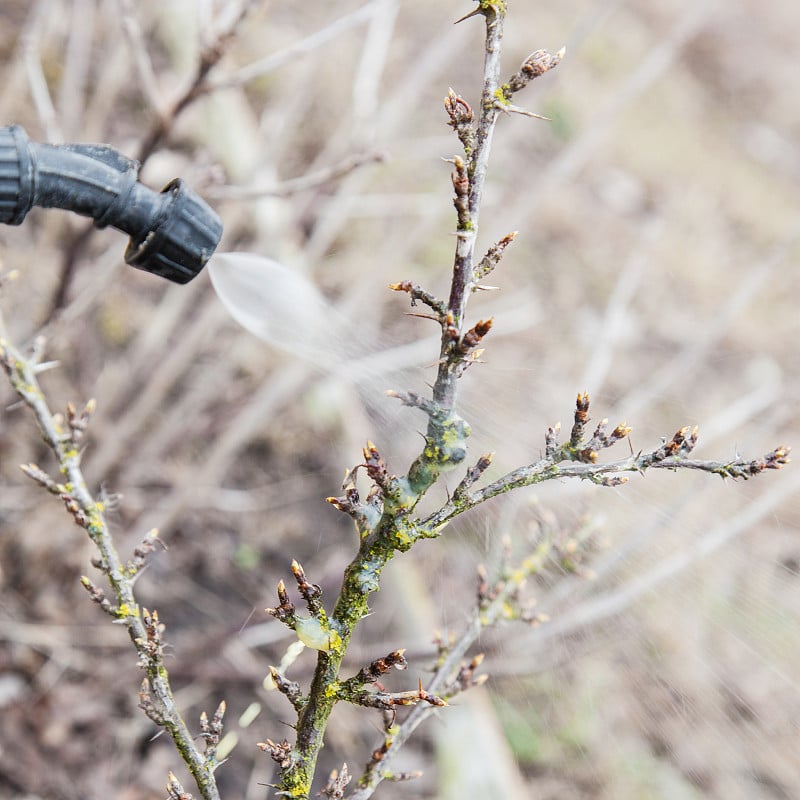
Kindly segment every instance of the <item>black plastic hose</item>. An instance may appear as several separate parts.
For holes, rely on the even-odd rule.
[[[110,226],[128,234],[131,238],[124,256],[128,264],[182,284],[186,283],[199,273],[218,245],[222,232],[222,223],[218,215],[180,179],[173,180],[159,193],[137,181],[140,164],[106,145],[86,144],[49,145],[32,142],[22,126],[0,127],[0,222],[19,226],[33,206],[65,209],[94,219],[98,228]]]

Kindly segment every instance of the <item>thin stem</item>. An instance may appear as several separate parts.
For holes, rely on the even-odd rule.
[[[446,654],[437,667],[433,677],[427,685],[427,691],[449,699],[461,690],[454,685],[453,676],[462,664],[466,654],[479,638],[484,630],[497,624],[508,613],[508,607],[530,576],[542,570],[552,549],[552,542],[545,538],[536,549],[517,569],[507,570],[508,577],[497,584],[497,591],[486,605],[480,605],[459,637],[448,649]],[[393,758],[418,727],[437,711],[435,707],[420,704],[413,709],[405,720],[391,731],[380,760],[372,759],[359,780],[359,787],[348,795],[348,800],[366,800],[371,797],[380,783],[392,769]]]
[[[133,591],[133,572],[121,560],[104,517],[102,504],[95,501],[87,485],[80,466],[81,455],[72,436],[66,433],[49,408],[36,376],[36,362],[25,358],[9,341],[0,315],[0,361],[16,393],[32,411],[46,443],[55,456],[64,482],[58,484],[33,465],[25,467],[26,473],[60,496],[76,522],[84,528],[100,553],[100,564],[115,595],[116,603],[113,608],[86,578],[83,582],[94,598],[118,621],[125,625],[146,673],[149,692],[155,701],[153,707],[157,710],[158,722],[169,734],[192,775],[204,800],[219,800],[213,769],[215,765],[196,748],[193,735],[188,729],[175,704],[167,672],[160,659],[160,654],[147,649],[152,636]]]
[[[781,446],[760,459],[748,459],[740,458],[724,461],[687,459],[681,456],[671,456],[654,459],[654,453],[643,453],[621,460],[601,464],[569,462],[560,463],[548,458],[512,471],[481,488],[461,498],[449,501],[440,509],[420,522],[421,527],[436,530],[457,516],[489,499],[513,490],[555,479],[570,478],[586,479],[601,485],[619,485],[628,479],[611,477],[620,473],[635,472],[642,474],[648,469],[666,469],[674,471],[686,469],[708,472],[724,478],[749,478],[769,469],[777,469],[788,463],[789,447]]]
[[[457,374],[450,359],[453,343],[462,332],[467,303],[474,283],[474,255],[483,191],[487,173],[493,133],[498,114],[496,95],[500,87],[500,59],[505,13],[505,2],[486,2],[482,0],[480,9],[486,23],[484,74],[483,86],[474,149],[467,154],[467,173],[469,181],[467,215],[458,225],[455,259],[448,306],[454,330],[445,328],[443,332],[438,373],[433,392],[434,399],[442,408],[453,409],[456,401]]]
[[[385,157],[382,152],[374,151],[366,153],[351,155],[336,164],[322,168],[282,182],[259,186],[244,186],[228,185],[207,189],[204,196],[211,199],[225,199],[248,200],[266,197],[285,197],[324,185],[345,176],[364,165],[383,161]]]

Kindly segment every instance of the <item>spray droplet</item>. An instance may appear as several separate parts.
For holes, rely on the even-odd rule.
[[[216,293],[234,319],[257,337],[273,346],[300,356],[321,366],[344,338],[349,324],[320,293],[312,282],[298,272],[274,260],[250,253],[233,252],[214,254],[208,263],[208,271]]]
[[[438,345],[438,336],[406,345],[388,346],[364,336],[356,325],[343,314],[320,293],[313,283],[299,272],[271,259],[249,252],[214,253],[207,266],[213,287],[226,309],[240,325],[269,345],[302,358],[325,372],[360,384],[372,380],[378,380],[375,391],[382,393],[386,387],[384,375],[404,369],[425,364]]]

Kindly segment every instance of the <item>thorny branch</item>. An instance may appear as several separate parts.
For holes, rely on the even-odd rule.
[[[267,197],[284,197],[319,187],[345,176],[363,166],[384,161],[386,157],[384,153],[379,151],[373,151],[348,156],[336,164],[290,179],[273,184],[257,186],[241,186],[229,185],[217,187],[209,187],[203,194],[210,199],[226,199],[249,200]]]
[[[458,638],[449,641],[439,640],[439,656],[433,676],[428,685],[428,691],[437,693],[447,701],[462,692],[485,683],[489,676],[485,674],[475,675],[484,658],[480,653],[465,661],[466,655],[485,629],[516,614],[532,624],[546,623],[547,619],[543,614],[530,615],[510,610],[519,608],[519,593],[529,578],[543,571],[563,547],[558,545],[550,534],[545,534],[532,553],[520,563],[513,567],[506,561],[496,582],[489,585],[484,567],[478,569],[478,605],[467,626]],[[375,750],[358,782],[358,788],[348,795],[349,800],[366,800],[371,797],[380,782],[393,772],[392,767],[396,754],[419,726],[437,710],[435,706],[423,705],[415,707],[405,720],[387,731],[381,746]]]
[[[588,421],[589,401],[588,393],[578,395],[574,424],[569,443],[558,445],[559,425],[549,428],[546,435],[546,456],[537,462],[515,469],[481,488],[472,492],[456,490],[450,500],[437,511],[420,522],[422,530],[438,530],[456,516],[493,497],[515,489],[555,479],[568,478],[581,478],[603,486],[617,486],[627,482],[628,478],[618,473],[635,472],[642,474],[648,469],[691,469],[712,473],[724,478],[747,479],[770,469],[778,469],[789,463],[790,447],[781,445],[761,458],[747,459],[740,456],[727,461],[688,459],[698,440],[698,428],[683,427],[658,447],[650,451],[641,451],[625,459],[597,464],[598,450],[610,447],[627,437],[631,430],[624,422],[607,434],[607,420],[602,419],[588,440],[584,438],[584,425]]]
[[[469,425],[455,413],[457,379],[480,358],[482,341],[492,328],[492,319],[480,320],[470,327],[465,324],[467,301],[480,280],[493,270],[515,234],[506,235],[485,254],[476,271],[474,255],[481,203],[495,121],[503,109],[500,79],[500,51],[506,7],[502,0],[481,0],[474,14],[483,16],[485,23],[485,56],[482,95],[477,113],[451,89],[444,106],[465,152],[450,159],[457,219],[455,256],[449,298],[444,302],[412,282],[401,282],[391,287],[428,306],[442,329],[440,356],[431,400],[409,393],[392,393],[405,404],[421,410],[428,418],[425,446],[404,476],[392,474],[376,446],[369,442],[364,451],[364,461],[346,475],[342,496],[327,498],[330,503],[353,518],[361,539],[358,553],[345,572],[344,582],[330,617],[321,608],[304,623],[309,632],[298,626],[300,618],[282,605],[271,613],[293,626],[302,642],[319,650],[317,668],[305,703],[299,710],[296,742],[289,752],[283,744],[266,747],[281,767],[277,790],[285,796],[307,798],[330,712],[338,700],[375,704],[391,710],[408,696],[381,697],[381,693],[352,693],[352,687],[337,681],[342,659],[355,626],[369,613],[368,596],[378,589],[382,568],[397,552],[407,550],[419,539],[438,535],[439,530],[421,524],[412,514],[420,499],[444,472],[458,466],[465,458]],[[353,476],[362,468],[374,486],[368,497],[361,499]],[[484,459],[466,477],[459,489],[463,495],[489,465],[489,459]],[[415,701],[438,696],[430,686],[415,693]]]
[[[569,441],[560,443],[558,425],[547,431],[544,457],[475,489],[493,461],[489,453],[468,470],[448,501],[437,511],[423,519],[414,516],[415,505],[444,472],[457,467],[465,460],[469,425],[456,414],[457,379],[480,358],[482,342],[492,328],[491,318],[466,326],[467,301],[483,279],[493,271],[517,233],[505,235],[476,264],[475,249],[480,209],[494,127],[499,113],[511,111],[537,116],[510,104],[513,96],[530,82],[559,64],[565,52],[535,51],[506,83],[500,84],[500,51],[506,7],[502,0],[480,0],[477,8],[465,18],[482,15],[486,28],[483,90],[477,112],[451,88],[445,100],[445,110],[464,151],[450,159],[456,221],[456,245],[449,297],[445,301],[411,281],[401,281],[390,287],[427,306],[442,332],[437,374],[430,399],[411,393],[388,393],[428,416],[425,446],[404,476],[393,475],[374,443],[366,445],[363,462],[347,473],[341,495],[327,501],[353,519],[360,537],[359,551],[345,572],[344,582],[330,617],[321,609],[310,617],[311,636],[304,635],[295,616],[290,620],[302,641],[319,650],[317,668],[308,694],[301,703],[289,696],[299,713],[295,746],[271,744],[270,754],[282,766],[277,789],[285,796],[307,798],[328,718],[336,701],[344,700],[379,708],[390,713],[385,740],[375,753],[351,798],[367,799],[387,773],[390,757],[437,704],[472,683],[476,663],[460,665],[465,653],[485,625],[493,624],[516,598],[523,579],[539,570],[554,543],[545,540],[523,566],[483,598],[478,614],[458,643],[448,650],[432,682],[423,691],[394,694],[362,691],[352,682],[371,674],[369,667],[347,682],[338,681],[341,662],[354,628],[369,611],[368,596],[378,589],[382,569],[397,551],[407,551],[419,539],[436,537],[452,518],[499,494],[553,478],[578,477],[612,487],[627,480],[618,473],[658,468],[693,468],[733,477],[747,477],[788,462],[788,448],[780,447],[760,460],[719,463],[688,459],[697,439],[697,429],[683,428],[656,449],[613,463],[598,463],[599,453],[627,438],[631,429],[623,423],[610,430],[603,419],[589,435],[589,394],[578,395]],[[395,726],[396,705],[413,698],[427,701],[413,710],[405,723]],[[354,476],[362,468],[373,485],[368,497],[361,499]],[[330,789],[341,794],[341,786]]]
[[[453,182],[456,194],[455,204],[458,211],[456,250],[448,307],[448,323],[443,329],[439,367],[433,393],[434,400],[445,409],[452,409],[455,403],[458,360],[451,359],[452,351],[462,332],[467,303],[474,283],[473,261],[483,192],[487,172],[493,133],[499,111],[494,100],[500,85],[500,56],[505,14],[505,3],[482,1],[477,10],[484,15],[486,27],[483,87],[477,124],[467,133],[468,127],[471,123],[472,111],[463,99],[451,92],[446,101],[446,109],[465,149],[466,165],[458,155],[454,160],[455,170]]]
[[[0,363],[17,395],[32,411],[46,443],[55,456],[61,477],[57,480],[35,464],[22,465],[23,472],[50,492],[59,496],[76,523],[84,529],[99,551],[99,556],[93,563],[104,574],[113,593],[113,600],[88,577],[82,576],[81,582],[92,600],[118,624],[125,626],[139,656],[139,664],[145,673],[140,692],[140,706],[151,720],[168,732],[196,782],[201,795],[206,800],[219,800],[214,773],[216,766],[216,748],[221,730],[224,704],[219,707],[211,722],[203,715],[200,726],[206,745],[204,753],[199,750],[175,703],[163,657],[163,628],[156,612],[141,608],[135,600],[133,586],[147,556],[157,545],[157,531],[151,531],[135,550],[133,559],[125,565],[118,554],[103,513],[103,504],[96,501],[90,492],[81,469],[81,445],[95,405],[91,399],[80,413],[69,403],[65,419],[52,413],[37,380],[43,366],[36,355],[27,359],[10,343],[0,316]],[[172,775],[169,786],[180,786]]]

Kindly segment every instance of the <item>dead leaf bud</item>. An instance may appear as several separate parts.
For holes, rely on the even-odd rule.
[[[185,791],[175,775],[170,771],[168,774],[168,783],[166,787],[169,800],[192,800],[192,795]]]
[[[416,694],[418,699],[428,703],[433,706],[444,707],[449,704],[442,698],[436,695],[431,694],[423,688],[422,679],[419,677],[418,690]]]
[[[291,747],[287,740],[283,739],[280,743],[276,743],[267,738],[266,742],[259,742],[256,746],[264,752],[267,752],[273,760],[283,769],[287,768],[291,762]]]
[[[88,516],[74,497],[67,493],[61,493],[60,497],[64,503],[66,509],[72,516],[77,525],[85,529],[89,526],[90,521]]]
[[[598,452],[590,448],[586,448],[578,452],[578,460],[584,463],[596,463],[598,459]]]
[[[451,174],[452,183],[457,197],[466,197],[469,192],[469,179],[465,164],[461,158],[457,156],[453,159],[455,169]]]
[[[103,610],[108,612],[112,609],[112,605],[101,588],[97,587],[87,576],[82,576],[80,580],[81,584],[87,591],[91,599],[100,606]]]
[[[392,669],[396,669],[400,671],[407,669],[408,664],[404,654],[406,649],[400,649],[390,653],[385,656],[375,660],[367,667],[360,672],[358,678],[362,684],[377,682],[380,676],[385,674]]]
[[[301,564],[295,560],[292,560],[291,569],[295,578],[299,592],[309,606],[312,610],[318,606],[317,600],[323,592],[318,585],[310,583]]]
[[[611,438],[617,440],[627,437],[631,433],[632,428],[628,426],[623,422],[618,425],[611,434]]]
[[[538,77],[558,65],[563,58],[566,52],[566,47],[562,46],[554,55],[545,50],[538,50],[528,56],[521,68],[534,77]]]
[[[520,67],[520,71],[529,81],[544,74],[558,65],[566,54],[566,47],[562,47],[554,54],[549,53],[547,50],[541,49],[535,51],[528,56]]]
[[[578,393],[576,401],[575,423],[584,423],[588,420],[588,416],[590,401],[589,394],[585,392],[583,393]]]
[[[558,432],[559,428],[556,426],[549,426],[545,435],[545,453],[548,458],[553,458],[556,454],[558,443]]]
[[[692,437],[692,429],[688,426],[684,426],[676,432],[671,441],[667,443],[666,448],[669,455],[678,455],[682,451],[688,451],[693,446]],[[695,442],[697,429],[695,427]]]
[[[381,747],[373,751],[371,758],[372,762],[379,763],[385,758],[386,754],[391,746],[392,740],[388,738]]]
[[[485,320],[480,320],[462,338],[459,348],[465,354],[469,352],[475,348],[486,334],[491,330],[493,323],[493,318],[489,318]]]
[[[408,663],[404,655],[406,651],[404,648],[391,652],[386,658],[386,663],[390,665],[390,667],[402,672],[407,669]]]
[[[476,280],[481,280],[494,270],[501,259],[506,249],[514,240],[519,232],[513,231],[503,237],[497,242],[489,248],[487,252],[475,268],[474,272]]]
[[[543,49],[536,50],[523,61],[518,72],[511,76],[506,85],[507,100],[514,93],[524,88],[529,83],[557,66],[565,56],[566,48],[562,47],[554,55]]]
[[[444,101],[444,106],[447,113],[450,118],[450,124],[455,128],[462,125],[469,124],[473,121],[474,115],[470,106],[464,98],[458,95],[451,87]]]
[[[281,579],[279,582],[277,589],[278,598],[281,605],[287,605],[289,602],[289,598],[286,589],[284,581]]]
[[[221,700],[212,718],[211,725],[212,733],[216,730],[220,730],[227,708],[226,700]]]
[[[448,310],[443,320],[443,328],[446,335],[451,341],[455,341],[458,339],[459,333],[458,329],[455,324],[455,319],[452,311]]]
[[[765,456],[765,467],[769,469],[778,469],[787,464],[792,460],[788,457],[792,449],[788,446],[780,446],[773,451]]]
[[[349,505],[345,498],[338,498],[334,496],[330,496],[325,498],[325,502],[330,504],[338,510],[346,513],[349,509]]]
[[[628,482],[628,477],[624,476],[603,476],[600,482],[602,486],[613,487],[622,485]]]
[[[370,479],[377,485],[382,488],[386,487],[390,479],[385,463],[373,442],[368,441],[362,452],[364,457],[364,466]]]
[[[289,599],[284,582],[280,580],[277,589],[279,604],[278,608],[266,608],[265,612],[292,628],[293,623],[295,608]]]

